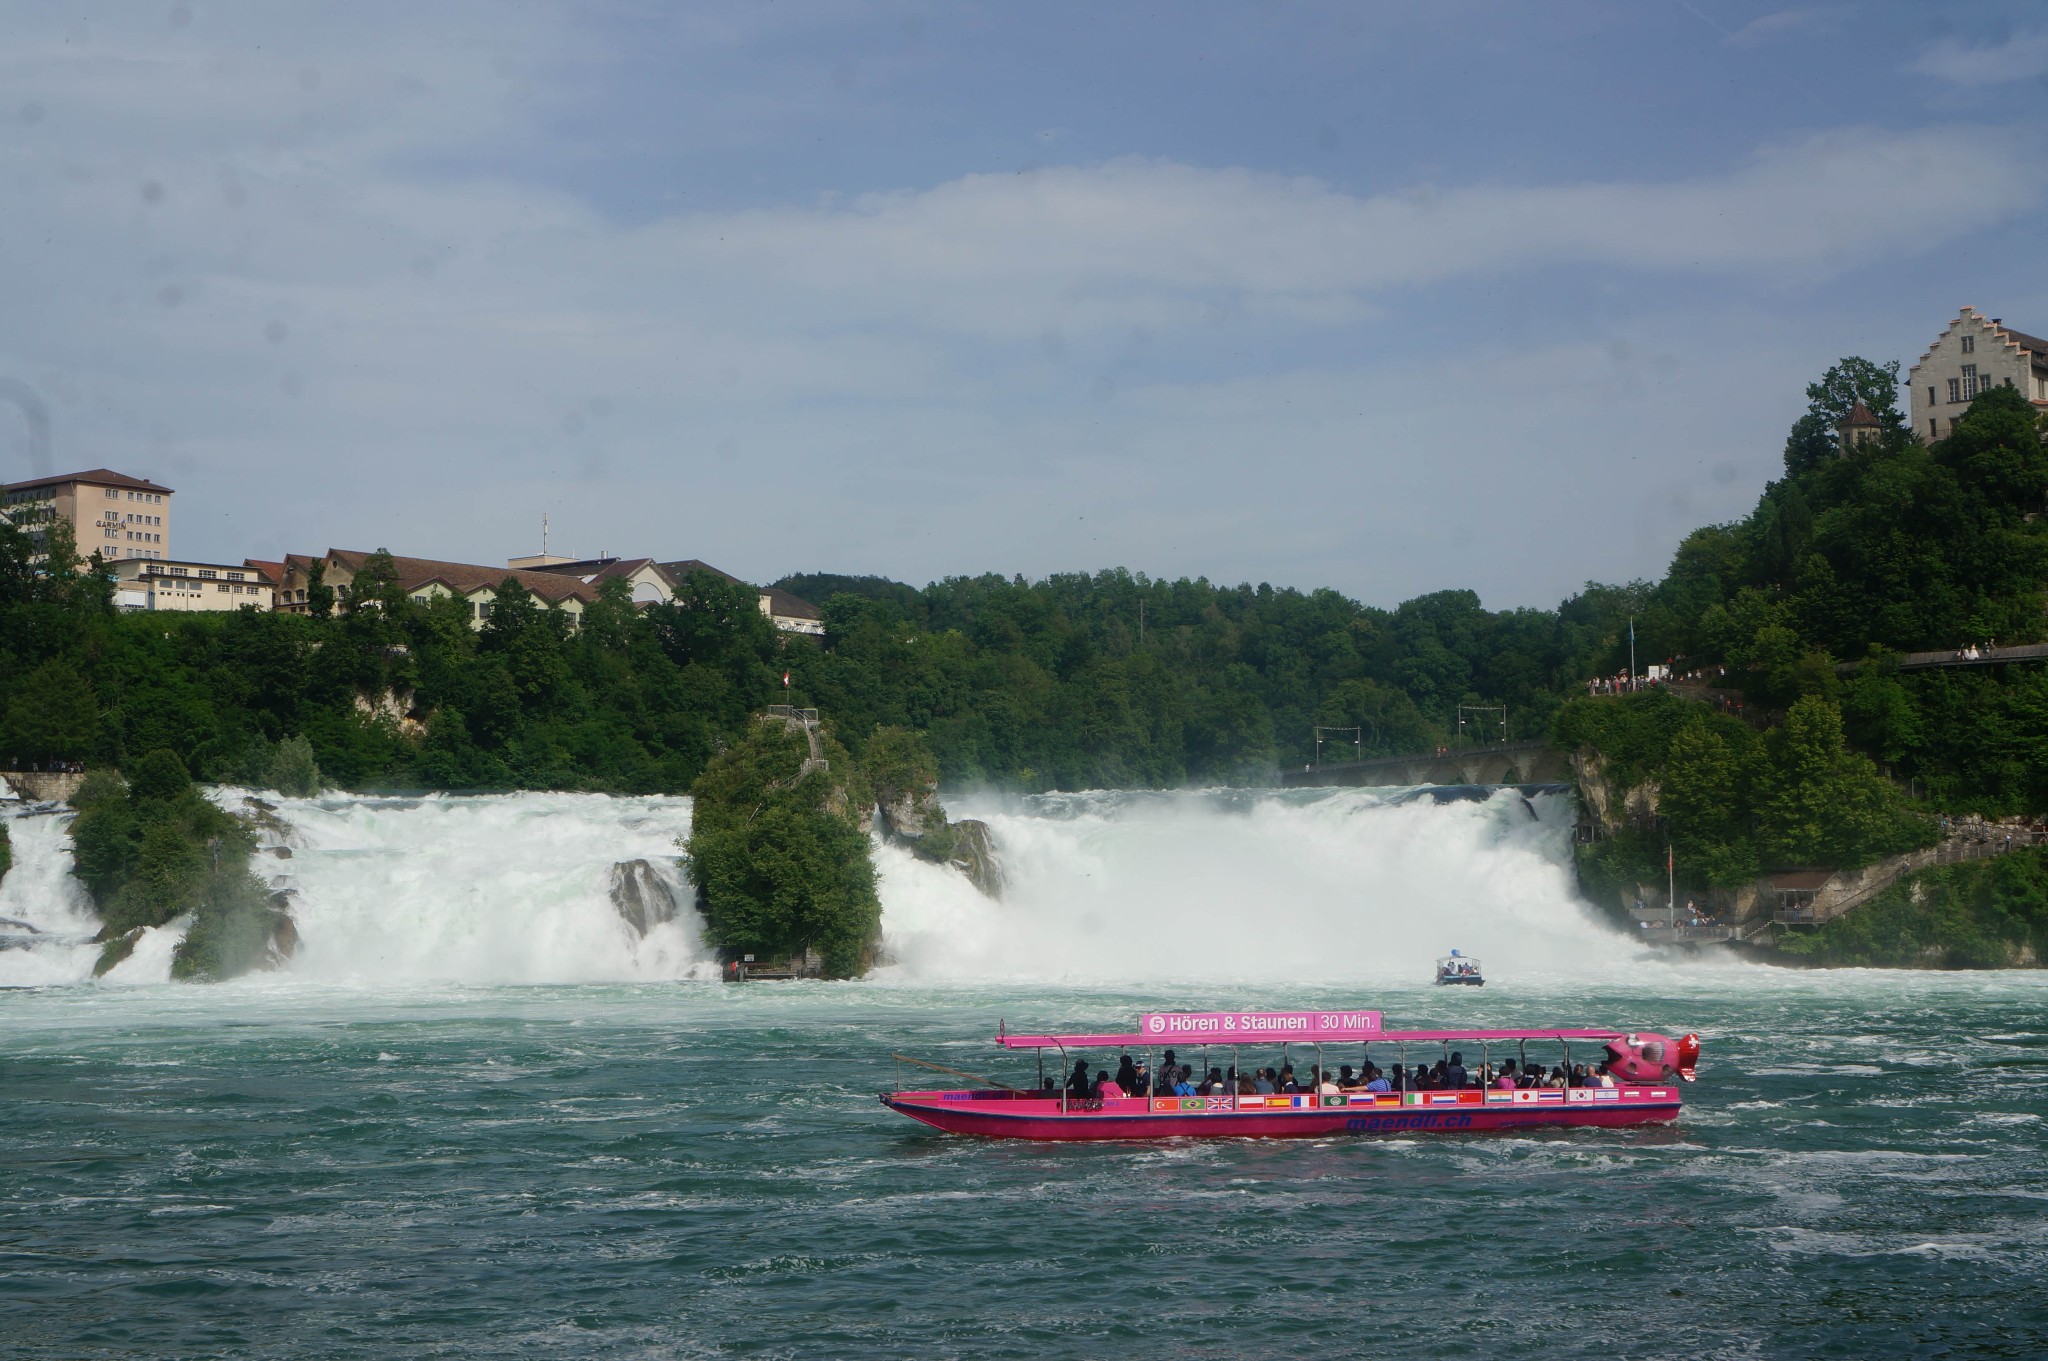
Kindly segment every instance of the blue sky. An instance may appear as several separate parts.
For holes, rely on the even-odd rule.
[[[1627,3],[1128,6],[915,4],[269,6],[167,2],[156,6],[0,5],[2,377],[27,385],[50,414],[53,465],[118,467],[177,487],[176,551],[225,559],[352,546],[485,562],[535,550],[543,510],[559,550],[703,558],[762,581],[792,570],[874,571],[902,578],[1108,568],[1339,589],[1375,604],[1467,585],[1493,606],[1549,605],[1585,580],[1657,575],[1688,528],[1742,514],[1771,475],[1806,384],[1843,353],[1911,362],[1962,303],[2048,333],[2048,257],[2039,226],[2048,177],[2048,12],[2038,5]],[[0,404],[0,479],[31,471],[26,422]]]

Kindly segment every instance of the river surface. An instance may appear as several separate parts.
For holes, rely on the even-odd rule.
[[[63,988],[1,994],[0,1354],[12,1357],[1234,1357],[1250,1355],[1577,1357],[2039,1356],[2048,1350],[2047,976],[1661,969],[1639,986],[1515,980],[1504,964],[1485,993],[1414,988],[1077,987],[909,982],[727,986],[705,982],[369,989],[265,980],[214,987]],[[946,1137],[881,1109],[899,1051],[1016,1081],[1032,1069],[988,1044],[994,1027],[1123,1028],[1143,1009],[1382,1006],[1390,1024],[1620,1024],[1703,1032],[1707,1056],[1679,1125],[1641,1131],[1046,1147]]]
[[[689,801],[569,795],[279,800],[259,865],[292,899],[301,946],[280,970],[213,987],[166,982],[179,923],[150,932],[126,962],[94,981],[93,908],[71,877],[62,815],[14,817],[15,867],[1,883],[0,1101],[0,1357],[1021,1358],[1323,1356],[1699,1358],[2048,1355],[2048,973],[1811,972],[1660,959],[1600,922],[1573,888],[1568,802],[1512,794],[1450,804],[1414,791],[1210,791],[949,800],[994,827],[1009,888],[996,903],[950,870],[878,847],[887,965],[865,982],[721,985],[692,912],[637,937],[608,896],[616,864],[642,858],[689,900],[674,854]],[[993,1050],[994,1029],[1122,1032],[1145,1010],[1381,1008],[1389,1027],[1622,1027],[1704,1035],[1703,1071],[1676,1126],[1637,1130],[1047,1147],[947,1137],[882,1109],[877,1092],[923,1082],[897,1052],[1020,1083],[1032,1061]],[[1452,945],[1483,957],[1485,990],[1419,986]]]

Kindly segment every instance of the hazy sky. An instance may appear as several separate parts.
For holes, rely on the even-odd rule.
[[[558,551],[703,558],[757,581],[800,569],[933,576],[1105,568],[1337,588],[1375,604],[1467,585],[1493,606],[1553,603],[1582,581],[1658,574],[1687,528],[1744,513],[1778,461],[1805,384],[1843,353],[1912,362],[1962,303],[2048,334],[2048,5],[1766,4],[1713,0],[1512,3],[902,4],[799,0],[732,5],[33,3],[0,4],[0,367],[48,410],[55,469],[110,466],[176,487],[175,551],[223,560],[349,546],[490,563],[536,549],[544,510]],[[34,472],[29,426],[0,383],[0,481]]]

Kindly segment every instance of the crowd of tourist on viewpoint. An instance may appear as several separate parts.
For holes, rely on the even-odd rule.
[[[1091,1079],[1086,1059],[1076,1061],[1063,1090],[1068,1100],[1093,1101],[1131,1096],[1178,1097],[1375,1093],[1486,1088],[1508,1090],[1532,1088],[1611,1087],[1616,1085],[1604,1059],[1596,1064],[1552,1065],[1547,1071],[1540,1061],[1518,1065],[1513,1058],[1467,1070],[1459,1050],[1432,1065],[1416,1064],[1411,1071],[1398,1064],[1385,1071],[1368,1060],[1358,1069],[1345,1063],[1334,1075],[1313,1064],[1301,1075],[1289,1064],[1247,1071],[1212,1066],[1197,1080],[1192,1066],[1179,1063],[1174,1051],[1166,1050],[1156,1073],[1144,1062],[1122,1054],[1115,1075],[1099,1069]],[[1054,1094],[1061,1089],[1048,1077],[1044,1090]]]

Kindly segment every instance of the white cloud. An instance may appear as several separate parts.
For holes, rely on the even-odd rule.
[[[181,32],[40,33],[28,22],[0,58],[1,134],[0,373],[33,382],[53,410],[57,459],[157,474],[181,488],[181,546],[234,557],[352,544],[487,559],[522,550],[543,508],[572,547],[701,556],[757,576],[801,566],[922,572],[1108,565],[1344,583],[1374,595],[1446,582],[1443,554],[1460,552],[1427,518],[1446,477],[1465,479],[1456,536],[1534,551],[1572,503],[1555,472],[1570,447],[1609,447],[1644,421],[1714,426],[1712,383],[1695,367],[1682,381],[1567,344],[1362,355],[1355,328],[1377,314],[1432,306],[1431,288],[1556,266],[1805,282],[1943,242],[2039,204],[2041,159],[1997,130],[1841,131],[1770,145],[1734,168],[1649,181],[1466,185],[1356,194],[1323,181],[1141,158],[985,175],[804,205],[619,222],[563,188],[479,172],[465,150],[517,140],[533,119],[535,66],[579,39],[544,10],[397,6],[313,32],[237,18],[234,45]],[[1511,364],[1513,387],[1470,401],[1476,366]],[[1542,594],[1496,560],[1492,579]],[[16,447],[0,425],[0,470]]]
[[[1939,43],[1913,64],[1912,70],[1951,83],[1973,87],[2008,83],[2048,75],[2048,30],[2016,33],[2001,42],[1976,44],[1950,39]]]
[[[1789,9],[1768,13],[1751,21],[1729,35],[1725,41],[1732,46],[1757,46],[1786,34],[1806,29],[1833,27],[1844,14],[1843,6],[1815,6]]]

